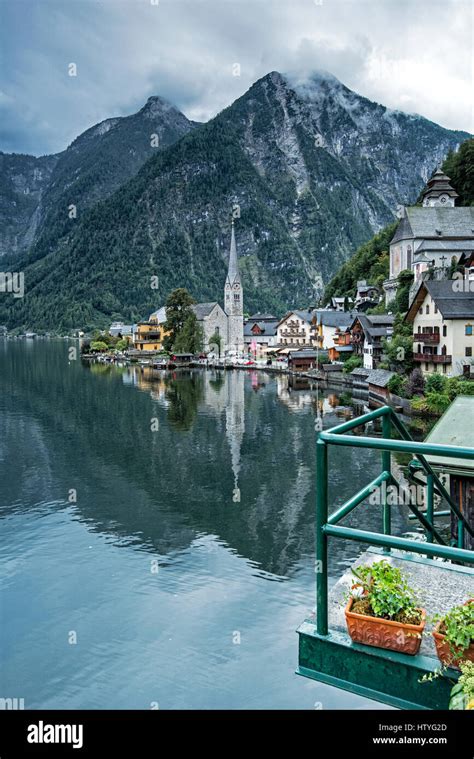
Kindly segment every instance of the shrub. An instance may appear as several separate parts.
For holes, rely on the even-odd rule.
[[[353,369],[361,367],[363,366],[362,358],[358,356],[353,356],[344,362],[343,369],[343,373],[349,373],[353,371]]]
[[[391,377],[388,383],[388,390],[396,395],[403,397],[406,390],[407,380],[406,378],[399,374],[395,374],[395,375]]]
[[[411,398],[417,395],[423,395],[424,391],[424,387],[425,383],[423,375],[419,368],[415,368],[411,373],[408,379],[406,387],[407,398]]]
[[[425,387],[425,392],[432,392],[432,391],[440,393],[446,392],[447,384],[447,378],[439,374],[435,373],[436,374],[431,374],[427,377]]]
[[[426,413],[438,415],[444,413],[451,403],[450,397],[445,393],[433,392],[426,393],[426,396],[418,396],[411,401],[411,407],[415,412],[422,413]]]

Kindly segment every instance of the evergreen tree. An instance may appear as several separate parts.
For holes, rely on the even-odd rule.
[[[165,330],[170,333],[165,338],[163,343],[165,350],[169,351],[173,350],[177,350],[176,345],[179,337],[184,328],[186,321],[191,314],[194,316],[191,306],[195,301],[190,294],[185,288],[177,288],[170,293],[166,301],[166,317]],[[179,352],[188,352],[182,348]],[[188,330],[190,329],[190,325],[188,325]]]

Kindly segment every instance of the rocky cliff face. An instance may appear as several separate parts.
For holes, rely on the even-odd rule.
[[[13,155],[0,153],[0,259],[6,255],[15,257],[28,250],[35,238],[40,218],[39,210],[45,190],[50,184],[52,174],[59,157],[55,155],[38,158],[26,155]]]
[[[257,81],[248,92],[208,123],[195,128],[174,112],[169,149],[155,152],[132,179],[101,204],[92,201],[111,193],[121,180],[115,168],[113,182],[107,178],[107,166],[122,164],[124,152],[131,155],[148,129],[128,130],[125,152],[116,124],[106,122],[81,136],[58,162],[53,176],[61,177],[60,192],[38,234],[26,270],[26,297],[0,313],[0,321],[25,326],[66,327],[108,323],[111,318],[138,319],[160,305],[171,287],[187,286],[198,300],[221,300],[230,235],[230,215],[233,205],[241,210],[236,230],[243,281],[245,310],[284,310],[291,305],[305,307],[314,302],[331,276],[356,248],[394,217],[398,203],[413,202],[434,167],[469,135],[447,130],[420,117],[391,111],[354,93],[329,74],[318,74],[303,82],[274,72]],[[66,206],[79,201],[81,213],[76,220],[67,219]],[[141,111],[163,111],[158,98]],[[100,138],[101,149],[89,151],[87,145]],[[152,276],[159,278],[159,290],[149,288]],[[188,133],[174,141],[179,129]],[[53,198],[54,180],[47,196]]]

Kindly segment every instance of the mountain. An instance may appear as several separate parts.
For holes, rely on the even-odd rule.
[[[62,221],[50,240],[48,229],[37,242],[25,267],[25,297],[0,309],[0,322],[13,326],[64,329],[108,324],[113,317],[136,321],[161,304],[171,288],[185,285],[198,300],[221,300],[230,236],[230,212],[235,203],[241,208],[236,230],[243,279],[245,310],[273,310],[280,313],[291,305],[308,306],[320,296],[324,285],[353,251],[394,218],[397,204],[413,202],[434,167],[469,135],[445,129],[423,118],[389,110],[354,93],[329,74],[316,74],[304,82],[272,72],[255,83],[243,96],[209,122],[191,130],[166,149],[153,155],[132,179],[103,202],[97,203],[75,220]],[[150,288],[151,277],[158,277],[159,289]]]
[[[32,257],[40,257],[56,243],[68,230],[70,225],[69,207],[75,205],[78,217],[90,206],[106,198],[137,173],[143,164],[160,149],[166,148],[195,126],[175,107],[160,97],[150,97],[142,109],[134,115],[107,119],[85,131],[61,154],[36,158],[32,156],[0,154],[0,256],[5,256],[10,260],[26,252],[33,246]]]

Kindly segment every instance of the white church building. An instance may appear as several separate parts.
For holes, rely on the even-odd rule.
[[[439,168],[428,182],[423,192],[422,206],[405,207],[401,218],[390,244],[390,270],[389,279],[383,282],[387,305],[395,298],[398,285],[397,276],[404,270],[413,270],[414,276],[413,294],[417,289],[430,270],[435,278],[442,279],[447,274],[454,258],[457,262],[463,253],[467,254],[474,249],[474,207],[455,207],[455,201],[458,196],[449,179]]]

